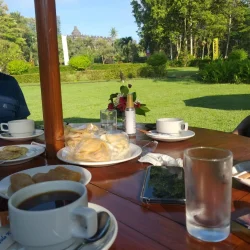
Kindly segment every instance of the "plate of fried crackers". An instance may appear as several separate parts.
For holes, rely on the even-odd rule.
[[[4,198],[9,199],[13,193],[27,186],[42,182],[51,181],[66,180],[78,182],[82,183],[83,185],[87,185],[90,181],[92,177],[91,173],[87,170],[81,167],[73,165],[46,165],[48,166],[43,166],[25,170],[18,172],[6,177],[0,181],[0,197]]]
[[[23,145],[14,145],[4,146],[0,147],[0,166],[5,166],[19,164],[28,161],[37,156],[41,154],[45,151],[45,148],[37,145],[21,144]]]

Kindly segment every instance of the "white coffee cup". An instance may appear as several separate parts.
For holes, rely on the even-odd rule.
[[[1,123],[0,126],[2,131],[8,132],[14,137],[27,137],[33,135],[33,134],[35,130],[35,125],[33,120],[23,119],[21,120],[14,120],[10,121],[7,123]],[[6,126],[8,129],[3,128]]]
[[[156,122],[156,130],[158,133],[173,134],[178,134],[182,131],[187,131],[188,129],[188,123],[186,123],[182,120],[184,119],[176,118],[158,118]]]
[[[8,203],[10,227],[13,239],[25,247],[25,250],[59,250],[64,249],[71,245],[75,240],[75,238],[88,238],[93,236],[97,230],[97,214],[95,210],[88,207],[88,200],[86,187],[80,183],[69,181],[50,181],[29,186],[22,189],[13,194],[9,200]],[[79,194],[80,198],[65,206],[55,209],[40,211],[28,211],[17,208],[22,202],[37,195],[55,191],[72,191]]]

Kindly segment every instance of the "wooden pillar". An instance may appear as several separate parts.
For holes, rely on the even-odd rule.
[[[47,156],[50,158],[54,158],[56,156],[56,152],[64,146],[64,142],[62,141],[63,131],[63,125],[62,104],[60,80],[59,59],[58,54],[57,31],[57,26],[56,11],[55,0],[34,0],[35,6],[38,49],[40,76],[42,100],[43,113],[46,147]]]

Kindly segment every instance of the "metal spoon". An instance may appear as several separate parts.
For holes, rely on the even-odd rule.
[[[110,216],[107,212],[103,211],[97,214],[98,218],[98,226],[96,234],[90,238],[84,239],[82,243],[74,249],[76,250],[80,250],[82,246],[86,245],[87,243],[91,243],[96,241],[102,238],[107,232],[110,225]]]

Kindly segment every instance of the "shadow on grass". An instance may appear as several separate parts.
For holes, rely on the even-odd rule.
[[[195,83],[199,82],[198,78],[195,74],[195,76],[174,77],[168,76],[165,78],[156,78],[152,79],[154,83],[155,82],[159,82],[157,81],[166,82],[174,82],[186,84],[194,83],[195,81]]]
[[[196,70],[188,70],[176,69],[172,68],[167,70],[167,76],[163,78],[156,78],[152,80],[155,82],[159,81],[172,82],[181,82],[187,84],[196,81],[200,80],[198,78],[198,71]]]
[[[184,102],[186,106],[197,107],[213,109],[230,110],[250,110],[250,101],[249,103],[250,94],[238,94],[234,95],[227,95],[207,96],[192,99],[184,100]]]

